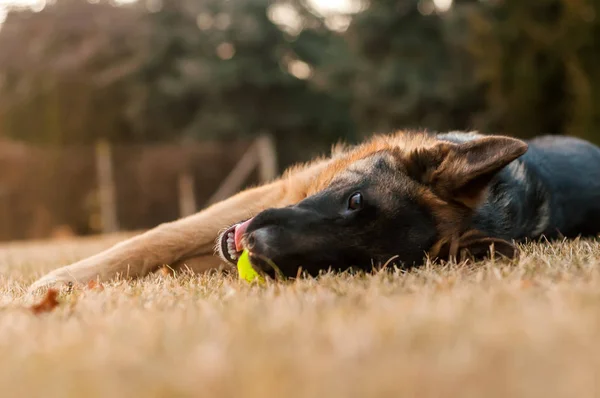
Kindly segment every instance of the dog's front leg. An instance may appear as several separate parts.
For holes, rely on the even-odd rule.
[[[296,172],[272,183],[243,191],[230,198],[215,204],[196,214],[173,222],[163,224],[142,234],[122,242],[102,252],[51,272],[32,284],[31,290],[50,285],[69,282],[86,283],[90,280],[106,281],[119,276],[131,278],[143,276],[163,265],[172,265],[185,260],[213,254],[215,241],[219,232],[224,228],[248,218],[267,208],[286,206],[297,202],[303,197],[309,184],[324,166],[324,161],[305,169],[300,169]],[[217,265],[218,261],[210,261],[213,267]]]

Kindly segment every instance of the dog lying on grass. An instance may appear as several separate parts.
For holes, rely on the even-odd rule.
[[[579,139],[560,136],[542,137],[526,142],[509,137],[457,132],[438,134],[422,132],[400,132],[390,135],[376,136],[357,147],[335,147],[331,156],[292,168],[276,181],[244,191],[189,217],[161,225],[93,256],[51,272],[34,283],[32,289],[64,282],[86,282],[92,279],[109,280],[116,277],[141,277],[166,264],[175,269],[184,266],[200,271],[216,267],[223,262],[234,264],[243,248],[249,249],[252,266],[260,273],[274,277],[274,271],[268,264],[276,264],[285,276],[294,277],[302,270],[314,276],[323,270],[368,269],[391,260],[406,267],[421,264],[425,258],[482,258],[493,252],[511,258],[517,255],[514,242],[529,239],[596,235],[600,230],[600,148]]]

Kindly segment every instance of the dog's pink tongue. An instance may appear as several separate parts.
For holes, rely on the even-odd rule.
[[[246,231],[249,224],[252,220],[252,218],[236,226],[234,237],[236,249],[238,252],[243,250],[242,243],[242,238]]]

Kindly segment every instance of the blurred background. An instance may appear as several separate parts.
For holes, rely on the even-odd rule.
[[[289,165],[326,151],[332,143],[342,139],[353,143],[375,132],[386,133],[399,128],[457,129],[506,134],[526,138],[542,134],[572,134],[600,144],[600,2],[596,0],[31,0],[0,0],[0,240],[33,239],[142,229],[189,214],[245,186],[269,179]]]

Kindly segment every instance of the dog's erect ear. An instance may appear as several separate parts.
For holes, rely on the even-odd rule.
[[[498,136],[487,136],[460,144],[442,142],[430,148],[422,149],[413,152],[406,163],[409,174],[422,183],[428,185],[439,195],[443,198],[460,202],[471,208],[476,207],[482,198],[486,188],[493,177],[505,166],[525,153],[528,147],[526,143],[520,140],[508,137]]]

